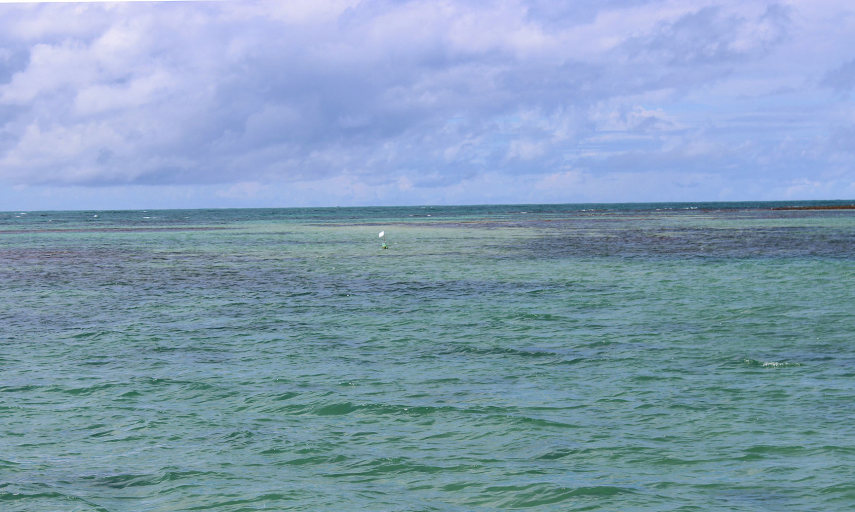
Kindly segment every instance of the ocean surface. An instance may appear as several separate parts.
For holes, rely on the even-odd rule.
[[[523,509],[553,511],[842,511],[855,509],[855,210],[773,210],[793,203],[701,203],[695,204],[562,205],[134,211],[0,212],[0,510],[7,512],[80,511],[482,511]],[[389,250],[380,249],[384,230]]]

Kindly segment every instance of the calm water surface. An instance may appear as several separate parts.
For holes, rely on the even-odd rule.
[[[855,210],[776,211],[773,204],[594,205],[85,212],[0,212],[0,511],[205,511],[310,510],[458,511],[510,509],[624,511],[698,510],[805,511],[852,510],[855,495]],[[380,250],[380,231],[385,230],[390,250]]]

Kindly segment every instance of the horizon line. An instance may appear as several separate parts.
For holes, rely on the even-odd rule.
[[[39,210],[17,209],[0,211],[0,214],[47,212],[119,212],[142,211],[190,211],[213,210],[265,210],[332,209],[398,208],[444,208],[467,207],[489,207],[512,206],[516,207],[531,206],[577,206],[600,205],[676,205],[689,204],[700,205],[723,204],[755,204],[772,203],[776,204],[797,203],[812,203],[816,206],[823,206],[816,203],[840,203],[834,206],[851,206],[855,210],[855,198],[850,199],[802,199],[794,200],[790,199],[772,200],[737,200],[717,201],[713,200],[699,201],[657,201],[603,202],[575,202],[565,203],[561,202],[533,203],[483,203],[461,204],[436,204],[402,205],[311,206],[207,207],[185,208],[146,208],[110,209],[59,209]],[[181,0],[166,0],[170,1],[183,1]]]

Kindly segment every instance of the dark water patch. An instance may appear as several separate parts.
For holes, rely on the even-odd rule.
[[[692,457],[683,457],[663,455],[653,455],[651,456],[642,458],[638,462],[648,463],[657,466],[675,467],[692,466],[707,466],[714,463],[731,460],[726,458]]]
[[[819,493],[825,495],[830,495],[836,498],[843,499],[850,499],[855,500],[855,483],[847,482],[824,487],[818,490]]]
[[[855,454],[855,445],[844,446],[838,445],[826,445],[819,447],[823,452],[828,454],[851,455]]]
[[[341,464],[346,463],[349,459],[343,455],[315,455],[317,456],[298,457],[285,461],[284,464],[291,466],[317,466],[333,464]],[[269,449],[262,452],[262,454],[270,455],[282,453],[282,450]]]
[[[685,380],[685,377],[680,375],[675,375],[671,373],[663,372],[657,374],[655,373],[633,375],[630,379],[635,382],[640,383],[653,383],[665,381],[673,382],[676,381],[681,381]]]
[[[534,322],[548,322],[565,321],[568,319],[564,316],[545,313],[518,312],[511,314],[508,318],[515,321]]]
[[[317,415],[322,416],[332,416],[345,415],[355,411],[374,408],[371,405],[359,405],[348,402],[343,403],[327,404],[313,408],[312,412]]]
[[[99,383],[86,386],[77,386],[71,387],[55,385],[45,387],[45,391],[51,393],[57,393],[75,396],[84,397],[94,395],[103,392],[112,390],[123,385],[121,383],[113,382],[106,383]]]
[[[122,474],[98,477],[92,476],[86,477],[82,477],[83,480],[91,480],[94,485],[106,487],[114,489],[123,489],[131,487],[149,486],[156,485],[164,481],[172,481],[181,477],[177,474],[166,473],[162,475],[154,474]],[[195,472],[195,475],[192,473],[186,476],[199,476],[205,474],[201,472]]]
[[[96,340],[100,338],[114,334],[113,332],[104,330],[96,330],[92,331],[87,331],[71,334],[70,339],[79,340]]]
[[[828,228],[776,227],[754,227],[750,228],[721,228],[711,229],[689,228],[675,228],[652,230],[643,228],[621,229],[606,233],[586,231],[549,235],[527,241],[522,245],[514,245],[509,247],[529,257],[542,258],[580,258],[599,257],[652,258],[755,259],[820,257],[831,259],[855,259],[855,230],[845,230]]]
[[[443,412],[456,411],[456,408],[448,406],[440,407],[382,404],[372,403],[358,404],[350,402],[341,402],[311,406],[313,405],[301,405],[289,406],[299,410],[308,411],[315,415],[322,416],[337,416],[346,415],[357,412],[364,414],[386,416],[415,416],[420,417]]]
[[[183,231],[207,231],[236,229],[224,226],[192,226],[170,227],[166,226],[146,227],[97,227],[75,228],[34,228],[11,229],[0,230],[0,235],[9,234],[26,234],[28,235],[46,233],[109,233],[160,232]]]
[[[375,403],[334,402],[316,404],[308,403],[292,404],[264,409],[265,414],[286,414],[290,416],[341,417],[355,416],[366,421],[396,421],[404,423],[415,421],[433,421],[437,418],[441,418],[445,421],[462,416],[477,418],[469,421],[477,421],[485,425],[501,426],[516,431],[522,431],[528,429],[563,430],[580,428],[580,425],[559,419],[524,413],[503,407],[493,406],[479,406],[465,407],[450,405],[402,405]]]
[[[41,389],[41,386],[35,385],[15,385],[11,386],[0,386],[0,393],[19,393],[28,392]]]
[[[221,437],[225,442],[231,445],[243,445],[251,443],[256,434],[253,430],[240,430],[224,433]]]
[[[474,464],[426,464],[408,457],[383,457],[344,464],[345,471],[333,472],[328,475],[334,478],[350,478],[354,477],[367,478],[382,478],[389,475],[402,475],[411,473],[429,475],[435,475],[447,473],[465,473],[480,468]]]
[[[0,501],[13,501],[44,498],[68,498],[68,496],[58,492],[44,492],[28,493],[20,492],[22,493],[14,492],[0,491]]]
[[[635,494],[635,490],[622,487],[605,485],[601,486],[564,487],[551,484],[531,484],[523,486],[512,485],[508,486],[492,486],[484,489],[484,496],[499,495],[511,495],[507,498],[493,498],[491,501],[501,508],[508,509],[516,509],[540,507],[562,503],[579,498],[596,499],[609,498],[620,495]]]
[[[484,486],[484,484],[480,482],[456,482],[448,484],[442,486],[441,490],[445,492],[455,492],[465,490],[471,488],[480,488]]]
[[[89,500],[72,493],[66,493],[55,491],[10,492],[0,490],[0,503],[4,503],[4,510],[28,512],[35,510],[71,510],[83,512],[89,511],[100,512],[113,512],[109,509],[101,506]]]
[[[570,423],[561,421],[547,419],[528,416],[514,415],[493,415],[492,418],[497,418],[506,423],[514,423],[526,427],[552,429],[576,429],[581,428],[579,424]]]
[[[795,456],[793,457],[808,455],[814,451],[813,449],[798,445],[756,445],[744,449],[744,453],[748,456],[766,457],[767,456],[779,456],[786,457]]]
[[[286,509],[288,503],[296,497],[305,498],[301,493],[292,493],[270,492],[246,498],[208,499],[203,505],[195,505],[187,507],[186,510],[223,510],[233,512],[248,512],[266,508],[271,505],[282,501],[281,510]]]
[[[393,281],[370,279],[363,280],[351,280],[347,285],[355,291],[363,290],[378,294],[411,295],[426,299],[444,297],[470,297],[474,295],[489,294],[526,293],[534,289],[541,289],[542,284],[534,282],[524,282],[462,279],[433,281],[415,280]]]
[[[525,349],[509,347],[505,347],[475,346],[467,344],[457,344],[436,353],[439,355],[462,354],[466,355],[489,356],[499,356],[501,357],[510,356],[526,359],[530,358],[537,359],[549,358],[547,359],[565,358],[568,354],[561,354],[545,349]]]
[[[547,460],[549,461],[562,459],[566,457],[577,456],[584,456],[592,451],[588,448],[562,448],[558,449],[555,449],[534,457],[538,460]]]
[[[32,265],[47,265],[37,270],[43,271],[54,270],[69,275],[79,272],[84,268],[75,268],[75,264],[87,263],[96,268],[108,268],[125,259],[134,256],[137,252],[127,248],[79,247],[63,249],[53,247],[45,248],[20,247],[0,249],[0,258],[10,264],[15,264],[19,271],[28,270]],[[62,265],[54,268],[46,266],[52,264]]]

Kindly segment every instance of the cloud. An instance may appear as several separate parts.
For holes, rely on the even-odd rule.
[[[839,92],[848,92],[855,89],[855,58],[832,70],[828,71],[823,78],[821,82],[823,86],[829,87]]]
[[[787,9],[779,4],[771,4],[759,15],[753,16],[726,10],[719,6],[705,6],[696,11],[686,13],[675,20],[660,23],[652,33],[627,40],[625,44],[629,52],[648,56],[672,65],[681,66],[714,65],[762,55],[767,52],[786,35],[789,18]]]
[[[266,191],[301,187],[304,195],[286,197],[323,204],[347,198],[328,192],[335,186],[368,203],[387,201],[389,194],[425,202],[529,201],[542,182],[561,189],[550,197],[595,200],[614,196],[615,180],[663,180],[660,190],[687,190],[679,173],[698,177],[696,190],[717,198],[730,180],[753,180],[758,191],[777,181],[813,179],[817,169],[842,169],[852,121],[834,114],[843,100],[832,93],[852,90],[853,63],[836,55],[812,55],[802,47],[829,32],[825,23],[853,23],[847,3],[828,0],[817,9],[802,2],[649,0],[550,2],[538,0],[491,1],[378,1],[339,0],[307,2],[229,2],[0,5],[0,182],[37,187],[194,187],[210,191],[211,201],[273,199]],[[851,47],[855,36],[837,26],[833,32],[839,47]]]

